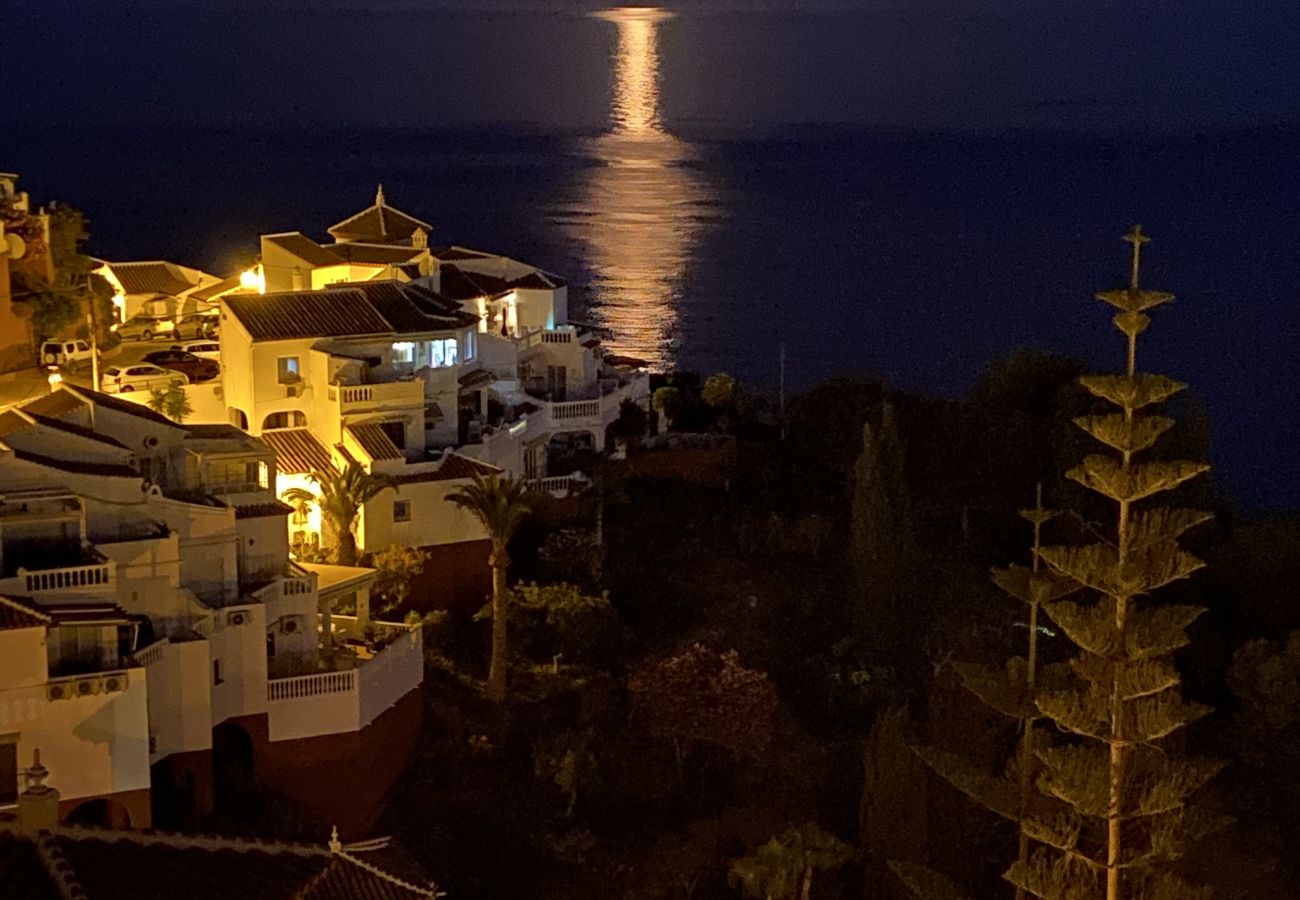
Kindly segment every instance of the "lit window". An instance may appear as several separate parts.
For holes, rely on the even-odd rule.
[[[396,500],[393,504],[393,518],[394,522],[408,522],[411,518],[411,501],[407,500]]]
[[[458,347],[456,338],[431,341],[431,367],[448,367],[455,366],[458,361]]]
[[[268,489],[269,485],[269,467],[265,461],[258,461],[257,480],[258,486],[263,489]]]
[[[415,342],[397,342],[392,345],[392,357],[394,368],[412,368],[415,363]]]
[[[301,380],[299,362],[299,357],[295,356],[289,357],[280,357],[278,360],[278,380],[280,384],[287,384],[296,383]]]

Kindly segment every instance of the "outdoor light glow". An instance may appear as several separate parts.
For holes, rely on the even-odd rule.
[[[241,273],[240,276],[240,282],[241,288],[262,294],[266,294],[266,284],[264,271],[262,265],[258,264],[252,268]]]
[[[50,373],[47,377],[48,382],[51,387],[52,388],[61,383],[63,380],[61,373],[56,371]]]

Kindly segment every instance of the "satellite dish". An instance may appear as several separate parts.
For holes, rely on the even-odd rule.
[[[20,259],[24,256],[26,249],[26,243],[19,235],[11,233],[4,235],[7,255],[14,260]]]

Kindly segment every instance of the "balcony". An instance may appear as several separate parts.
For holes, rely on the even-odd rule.
[[[17,575],[24,583],[26,592],[30,594],[49,592],[58,592],[92,590],[96,592],[113,592],[115,588],[115,566],[110,563],[99,564],[28,572],[25,568],[19,567]]]
[[[376,640],[366,643],[344,642],[344,647],[333,656],[333,670],[313,674],[267,680],[269,738],[274,741],[357,731],[366,727],[421,683],[423,678],[422,635],[419,627],[373,622]],[[333,617],[339,632],[346,634],[356,629],[356,622],[348,617]]]
[[[337,403],[340,414],[345,414],[388,409],[423,407],[425,399],[424,383],[418,380],[410,380],[362,385],[331,385],[328,394],[330,400]]]

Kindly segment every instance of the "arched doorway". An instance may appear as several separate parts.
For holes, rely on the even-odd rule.
[[[73,809],[64,819],[64,824],[68,825],[123,829],[129,829],[131,825],[129,812],[123,805],[109,799],[98,798],[83,802]]]
[[[212,754],[214,801],[218,810],[237,802],[241,796],[246,796],[252,786],[254,774],[254,751],[252,739],[244,728],[235,723],[225,722],[213,728]]]

